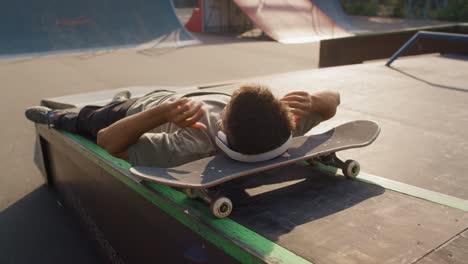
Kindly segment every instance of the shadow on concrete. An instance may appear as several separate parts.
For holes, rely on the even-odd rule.
[[[254,44],[260,41],[265,42],[273,42],[273,40],[265,35],[256,36],[253,32],[250,36],[248,32],[242,34],[236,33],[200,33],[190,32],[198,41],[200,41],[199,45],[208,46],[217,46],[237,44],[244,43],[250,43]],[[166,48],[158,46],[141,49],[137,50],[136,52],[142,55],[147,56],[160,56],[165,55],[184,49],[190,49],[195,47],[198,45],[181,45]],[[86,53],[81,56],[89,58],[105,54],[105,51],[102,51],[98,53]],[[111,50],[106,53],[113,52],[115,51]]]
[[[78,223],[58,202],[56,193],[45,184],[38,188],[0,213],[0,263],[4,264],[37,263],[100,263],[92,243],[87,241],[86,237],[82,232]]]
[[[295,228],[325,217],[345,210],[373,197],[383,194],[386,190],[381,187],[347,179],[343,177],[333,176],[314,170],[310,167],[297,164],[275,170],[268,174],[264,174],[253,177],[246,177],[243,182],[234,183],[236,187],[231,186],[226,188],[236,207],[232,215],[233,219],[247,227],[274,241],[284,234],[293,232]],[[260,193],[252,196],[245,192],[239,192],[240,188],[256,188]],[[308,230],[303,228],[300,235]],[[234,195],[235,193],[244,195]]]
[[[423,82],[427,84],[435,87],[440,88],[461,92],[467,93],[468,91],[468,90],[463,88],[450,86],[435,83],[427,81],[423,79],[409,73],[405,72],[401,70],[390,66],[389,68],[398,72],[402,74],[418,81]]]
[[[441,57],[453,60],[460,60],[466,62],[468,62],[468,54],[462,54],[450,53],[448,54],[442,54]]]

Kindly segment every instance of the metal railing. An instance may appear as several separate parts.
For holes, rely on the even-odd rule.
[[[459,40],[468,41],[468,35],[463,34],[447,33],[435,32],[423,31],[419,31],[409,40],[390,58],[386,64],[386,66],[390,66],[403,52],[409,48],[415,43],[417,39],[423,38],[432,39],[440,39],[455,40]]]

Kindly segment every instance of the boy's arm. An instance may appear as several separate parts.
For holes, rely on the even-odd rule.
[[[126,117],[107,127],[99,131],[97,137],[97,144],[113,155],[122,158],[127,156],[126,151],[130,145],[134,144],[143,134],[167,122],[172,122],[181,127],[186,127],[194,125],[204,114],[201,103],[196,103],[187,98],[183,98],[171,103],[165,103],[139,113]]]
[[[286,95],[280,100],[285,103],[290,107],[292,113],[299,119],[312,113],[317,113],[321,116],[323,121],[327,120],[333,117],[336,113],[337,107],[340,103],[340,96],[338,92],[332,91],[320,91],[312,94],[305,92],[293,92]]]

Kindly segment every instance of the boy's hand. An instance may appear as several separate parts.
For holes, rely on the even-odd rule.
[[[205,110],[201,107],[204,105],[200,102],[196,102],[188,98],[182,98],[171,103],[167,104],[168,109],[167,116],[167,121],[172,122],[176,124],[182,128],[187,127],[191,127],[199,129],[207,129],[206,125],[197,121],[205,114]]]
[[[286,94],[282,99],[281,97],[280,101],[286,104],[290,109],[296,120],[296,121],[309,114],[310,114],[313,108],[313,101],[311,95],[306,92],[301,91],[297,92],[293,92]]]

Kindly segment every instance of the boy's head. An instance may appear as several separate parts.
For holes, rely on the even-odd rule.
[[[288,140],[295,125],[291,114],[286,105],[277,100],[268,88],[257,84],[251,85],[244,85],[234,92],[231,100],[224,110],[223,121],[223,130],[227,137],[230,148],[243,154],[257,154],[270,151],[280,146]]]

